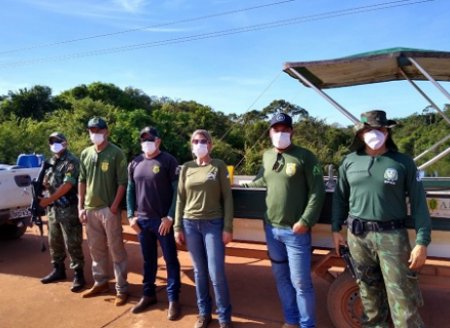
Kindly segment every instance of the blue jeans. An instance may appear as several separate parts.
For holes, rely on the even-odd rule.
[[[269,255],[272,262],[272,270],[275,278],[279,296],[281,301],[285,320],[286,323],[297,325],[300,324],[300,327],[315,327],[315,295],[313,287],[310,269],[311,269],[311,234],[294,234],[291,228],[278,228],[266,223],[265,228],[266,237]]]
[[[167,292],[169,302],[177,301],[179,298],[180,284],[180,266],[177,255],[176,242],[175,244],[173,229],[171,229],[170,233],[164,236],[159,235],[158,229],[161,223],[161,219],[155,219],[139,217],[137,222],[142,231],[138,234],[144,261],[143,288],[143,295],[148,296],[154,296],[156,293],[156,285],[155,285],[157,270],[157,241],[158,239],[167,268]]]
[[[196,287],[197,303],[200,316],[210,315],[212,311],[212,303],[209,291],[209,284],[208,275],[210,277],[214,291],[219,323],[226,323],[231,321],[231,307],[227,282],[225,274],[225,246],[222,239],[223,227],[223,218],[209,220],[189,219],[183,219],[184,234],[186,243],[193,263]]]

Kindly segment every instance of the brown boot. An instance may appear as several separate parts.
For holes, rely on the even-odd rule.
[[[84,298],[88,298],[96,296],[100,294],[105,293],[109,291],[109,287],[108,283],[106,283],[99,285],[95,285],[90,289],[83,293],[82,296]]]
[[[126,293],[117,293],[115,299],[115,306],[122,306],[126,304],[128,298],[128,294]]]

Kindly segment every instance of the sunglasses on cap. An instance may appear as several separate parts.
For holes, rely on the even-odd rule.
[[[192,144],[207,144],[208,142],[208,140],[206,139],[193,139],[192,142]]]

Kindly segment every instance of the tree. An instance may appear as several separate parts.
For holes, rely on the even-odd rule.
[[[299,120],[303,118],[308,118],[309,114],[307,110],[297,105],[292,104],[284,100],[274,100],[267,106],[262,110],[262,113],[266,115],[273,115],[277,113],[284,113],[290,115],[293,119],[295,116],[299,116]]]
[[[49,87],[36,85],[29,89],[25,88],[21,89],[17,92],[9,91],[7,96],[0,104],[0,119],[3,120],[13,114],[18,118],[30,118],[38,120],[43,119],[46,114],[54,111],[56,107],[52,97],[52,92]]]

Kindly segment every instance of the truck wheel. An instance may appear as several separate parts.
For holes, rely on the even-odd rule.
[[[19,227],[15,225],[7,224],[0,226],[0,239],[7,240],[17,239],[21,237],[26,231],[27,227],[27,225],[23,225]]]
[[[356,328],[361,327],[360,320],[363,314],[363,310],[361,300],[359,294],[359,289],[355,281],[347,271],[339,275],[333,283],[332,283],[328,292],[327,303],[328,312],[331,320],[336,328]]]

